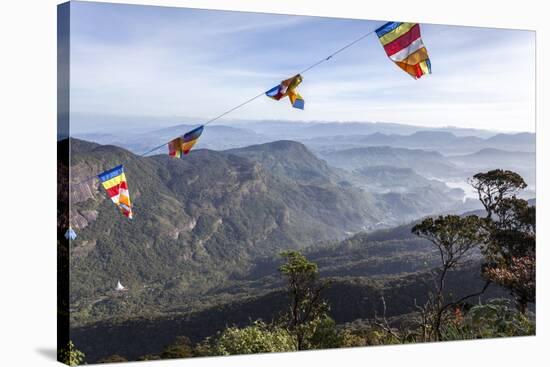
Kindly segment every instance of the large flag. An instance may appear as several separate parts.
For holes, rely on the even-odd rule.
[[[122,164],[98,175],[98,177],[106,191],[108,195],[116,206],[119,208],[123,215],[131,219],[132,217],[132,211],[128,188],[128,187]]]
[[[388,57],[402,69],[416,79],[431,73],[431,65],[426,47],[424,45],[421,37],[419,24],[413,23],[389,22],[375,30]]]
[[[204,129],[204,124],[186,133],[183,137],[179,137],[174,139],[168,143],[169,152],[169,156],[177,158],[180,158],[182,153],[185,155],[187,155],[198,140],[202,133]]]
[[[301,75],[299,74],[293,77],[283,81],[277,86],[271,89],[265,93],[267,96],[276,100],[280,100],[286,96],[288,96],[291,103],[294,108],[304,109],[305,101],[296,90],[297,86],[301,83],[303,79]]]

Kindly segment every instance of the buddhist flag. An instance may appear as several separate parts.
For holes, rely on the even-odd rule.
[[[431,65],[426,47],[424,45],[421,37],[419,24],[413,23],[389,22],[375,30],[388,57],[402,69],[416,79],[431,73]]]
[[[299,73],[298,75],[283,81],[277,86],[271,89],[265,93],[267,96],[276,100],[280,100],[286,96],[288,96],[291,103],[294,108],[304,109],[305,101],[296,90],[297,86],[301,83],[303,79]]]
[[[202,133],[204,129],[204,125],[203,125],[188,132],[181,137],[174,139],[168,143],[169,153],[170,157],[180,158],[183,151],[183,155],[187,155],[198,140]]]
[[[106,191],[108,195],[116,206],[119,208],[123,215],[131,219],[132,217],[132,211],[128,188],[128,187],[122,164],[98,175],[98,177]]]

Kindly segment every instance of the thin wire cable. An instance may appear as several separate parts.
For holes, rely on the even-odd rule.
[[[310,70],[327,61],[328,61],[334,56],[345,50],[350,47],[359,42],[368,36],[375,32],[376,29],[365,34],[346,45],[334,52],[328,56],[311,65],[300,72],[297,74],[303,74]]]
[[[203,126],[205,126],[212,122],[213,122],[230,113],[241,107],[242,107],[247,104],[264,95],[266,93],[264,92],[261,93],[253,97],[237,106],[213,118],[204,123]]]
[[[264,92],[261,93],[234,107],[211,119],[202,124],[202,126],[205,126],[236,110],[237,109],[247,104],[264,95],[266,93]],[[155,147],[144,153],[140,154],[140,156],[144,156],[163,147],[168,144],[170,143],[168,142],[167,142],[163,144]]]
[[[326,57],[318,61],[299,72],[296,74],[303,74],[318,66],[323,63],[332,59],[332,57],[349,48],[375,32],[376,29],[374,29],[342,47]],[[255,96],[236,106],[209,120],[202,124],[203,127],[221,118],[255,100],[265,94],[265,91]],[[144,153],[140,154],[140,156],[145,156],[169,144],[169,142],[166,142],[149,150]]]

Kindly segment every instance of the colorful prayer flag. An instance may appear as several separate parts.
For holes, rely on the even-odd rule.
[[[277,86],[269,90],[265,93],[267,96],[276,100],[280,100],[286,96],[288,96],[291,103],[294,108],[304,109],[305,101],[296,90],[297,86],[301,83],[303,79],[299,73],[298,75],[283,81]]]
[[[202,133],[204,129],[204,125],[203,125],[186,133],[183,137],[179,137],[174,139],[168,143],[169,153],[170,157],[180,158],[183,151],[183,155],[187,155],[198,140]]]
[[[122,164],[98,175],[98,177],[106,191],[108,195],[114,203],[126,217],[132,219],[132,211],[128,188],[128,187]]]
[[[420,32],[420,25],[416,23],[389,22],[375,30],[388,57],[402,69],[416,79],[431,73],[431,65],[427,50],[423,43]]]

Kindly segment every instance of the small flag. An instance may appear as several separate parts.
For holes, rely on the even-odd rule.
[[[277,86],[267,91],[265,94],[269,97],[276,100],[280,100],[286,96],[288,96],[293,107],[304,110],[305,101],[301,96],[296,90],[297,87],[303,80],[302,76],[299,73],[298,75],[283,81]]]
[[[198,140],[202,133],[204,129],[204,125],[203,125],[188,132],[182,137],[176,138],[169,142],[168,146],[169,150],[169,156],[171,157],[180,158],[183,151],[183,155],[187,155]]]
[[[106,191],[108,195],[114,203],[126,217],[132,219],[132,211],[128,188],[128,187],[122,164],[98,175],[98,177]]]
[[[69,228],[64,235],[67,240],[74,240],[78,237],[77,236],[74,230],[70,227]]]

